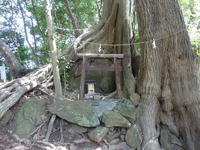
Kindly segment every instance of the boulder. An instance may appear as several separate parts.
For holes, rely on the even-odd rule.
[[[130,128],[128,129],[125,137],[125,140],[128,145],[134,149],[139,148],[139,146],[140,146],[142,142],[142,138],[139,133],[137,126],[135,124]]]
[[[12,115],[12,113],[9,109],[6,114],[4,116],[0,121],[0,125],[6,125],[6,124],[10,119]]]
[[[105,111],[102,116],[101,121],[102,122],[107,126],[105,127],[122,127],[127,128],[131,127],[131,124],[127,119],[117,112],[113,111],[108,111],[110,110],[106,111]]]
[[[46,115],[47,115],[46,106],[47,100],[45,99],[38,99],[33,97],[26,100],[23,105],[17,113],[14,119],[13,127],[14,131],[14,133],[18,135],[20,138],[24,138],[25,137],[35,130],[37,127],[38,126],[43,122],[42,118]]]
[[[52,114],[56,114],[57,115],[61,118],[73,123],[77,124],[81,126],[88,127],[95,127],[99,125],[100,123],[96,113],[87,102],[81,101],[57,101],[48,107],[48,109]]]
[[[98,143],[100,143],[100,142],[105,136],[109,130],[107,127],[98,127],[88,133],[89,138],[94,141]]]
[[[137,106],[139,104],[140,100],[140,96],[136,93],[132,93],[130,96],[130,99],[135,106]]]
[[[111,92],[115,91],[116,88],[115,81],[113,78],[114,77],[104,77],[101,81],[100,85],[99,85],[102,90],[107,93],[111,93]]]
[[[115,111],[119,113],[126,118],[132,123],[134,123],[134,122],[136,118],[136,109],[134,105],[130,100],[126,99],[122,101],[118,101],[116,105],[113,109],[113,111]]]

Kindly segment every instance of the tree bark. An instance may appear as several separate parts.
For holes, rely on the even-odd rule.
[[[7,45],[0,39],[0,52],[5,59],[10,71],[11,75],[15,78],[21,77],[20,76],[20,71],[22,70],[22,66],[21,65],[15,56],[11,51]]]
[[[0,98],[2,102],[0,104],[0,119],[4,116],[9,109],[10,108],[20,99],[22,95],[34,88],[42,84],[48,77],[51,73],[51,65],[48,65],[26,76],[12,81],[4,84],[0,86]],[[9,93],[6,95],[10,97],[7,98],[3,96],[5,93]],[[13,91],[15,92],[11,92],[11,90]],[[5,98],[7,99],[4,99]]]
[[[138,107],[138,116],[143,134],[143,147],[147,142],[148,144],[144,150],[154,150],[160,147],[157,139],[153,139],[159,132],[155,125],[161,122],[162,123],[167,125],[172,133],[183,139],[183,143],[184,149],[191,150],[198,150],[200,146],[200,125],[199,127],[200,122],[199,87],[198,66],[195,53],[192,48],[178,0],[163,1],[151,0],[135,0],[141,46],[141,55],[139,76],[137,85],[141,96],[141,101]],[[152,141],[148,143],[152,138]]]
[[[45,1],[45,12],[47,24],[48,32],[48,38],[50,46],[51,52],[52,67],[54,79],[55,92],[55,96],[57,99],[61,99],[63,98],[62,93],[62,89],[60,80],[59,69],[57,56],[56,43],[53,33],[53,25],[51,13],[50,7],[49,0],[45,0],[44,3]]]
[[[107,0],[105,1],[104,2],[103,9],[102,18],[97,26],[96,26],[89,31],[81,35],[77,38],[76,39],[72,46],[70,47],[61,54],[64,55],[68,54],[68,59],[71,60],[69,59],[75,60],[76,58],[75,59],[76,54],[80,52],[87,53],[94,53],[98,54],[98,48],[100,44],[103,50],[103,53],[108,54],[124,54],[124,57],[122,61],[123,69],[123,96],[129,98],[130,94],[134,93],[135,91],[135,79],[132,73],[131,64],[130,41],[130,31],[129,0],[122,0],[124,1],[119,0],[111,1]]]
[[[75,19],[73,15],[70,7],[69,2],[68,0],[64,0],[65,2],[66,7],[70,18],[71,19],[75,34],[76,39],[81,33],[79,32],[77,24]]]

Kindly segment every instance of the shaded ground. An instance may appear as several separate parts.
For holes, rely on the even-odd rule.
[[[109,149],[109,148],[112,144],[113,146],[123,142],[119,138],[109,142],[111,144],[109,144],[105,141],[103,141],[98,144],[94,142],[89,139],[87,134],[89,130],[93,129],[88,127],[88,131],[85,133],[81,133],[74,129],[70,123],[61,119],[58,116],[54,124],[53,130],[49,138],[49,142],[44,142],[45,135],[47,130],[47,128],[43,126],[27,139],[21,139],[16,135],[11,131],[13,131],[12,126],[15,115],[23,104],[23,101],[26,101],[27,98],[34,96],[43,96],[39,93],[30,92],[23,96],[23,97],[18,103],[13,106],[10,110],[12,112],[12,116],[8,123],[5,125],[1,126],[0,131],[0,150],[10,149],[14,150],[29,149],[34,150],[51,149],[66,150],[64,149],[71,150],[94,150]],[[45,123],[45,124],[49,124],[49,120]],[[123,149],[125,149],[119,147],[118,150]],[[49,98],[49,103],[51,103],[51,101]],[[36,142],[36,140],[42,142]],[[117,148],[112,148],[115,149]]]

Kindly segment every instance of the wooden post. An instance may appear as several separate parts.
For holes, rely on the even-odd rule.
[[[83,62],[82,66],[81,79],[80,87],[79,96],[79,100],[83,100],[84,90],[85,79],[86,67],[87,58],[83,56]]]
[[[122,98],[122,94],[121,90],[120,79],[118,67],[118,60],[115,56],[114,61],[114,65],[115,79],[116,86],[117,92],[118,97],[121,98]]]

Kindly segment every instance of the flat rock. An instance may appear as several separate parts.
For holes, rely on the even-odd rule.
[[[113,111],[116,111],[126,118],[132,123],[134,123],[134,122],[136,118],[136,109],[134,105],[130,100],[126,99],[122,101],[118,101],[116,105],[113,109]]]
[[[105,136],[109,130],[107,127],[98,127],[88,133],[89,138],[94,141],[98,143],[100,143],[100,142]]]
[[[137,126],[135,124],[130,128],[128,129],[125,137],[125,140],[128,145],[134,149],[138,148],[142,142],[142,139],[139,133]]]
[[[102,116],[101,121],[102,122],[107,126],[105,127],[122,127],[127,128],[131,127],[131,124],[127,119],[117,112],[113,111],[108,111],[110,110],[106,111],[105,111]]]
[[[77,124],[81,126],[88,127],[95,127],[99,125],[100,123],[96,113],[87,102],[81,101],[57,101],[48,107],[48,109],[52,114],[56,114],[57,115],[61,118],[73,123]]]
[[[106,100],[93,100],[85,101],[89,104],[90,104],[93,109],[98,115],[99,118],[103,113],[104,112],[108,110],[111,110],[115,107],[118,102],[123,101],[122,99],[108,99]],[[93,105],[94,103],[98,103],[98,105]]]

